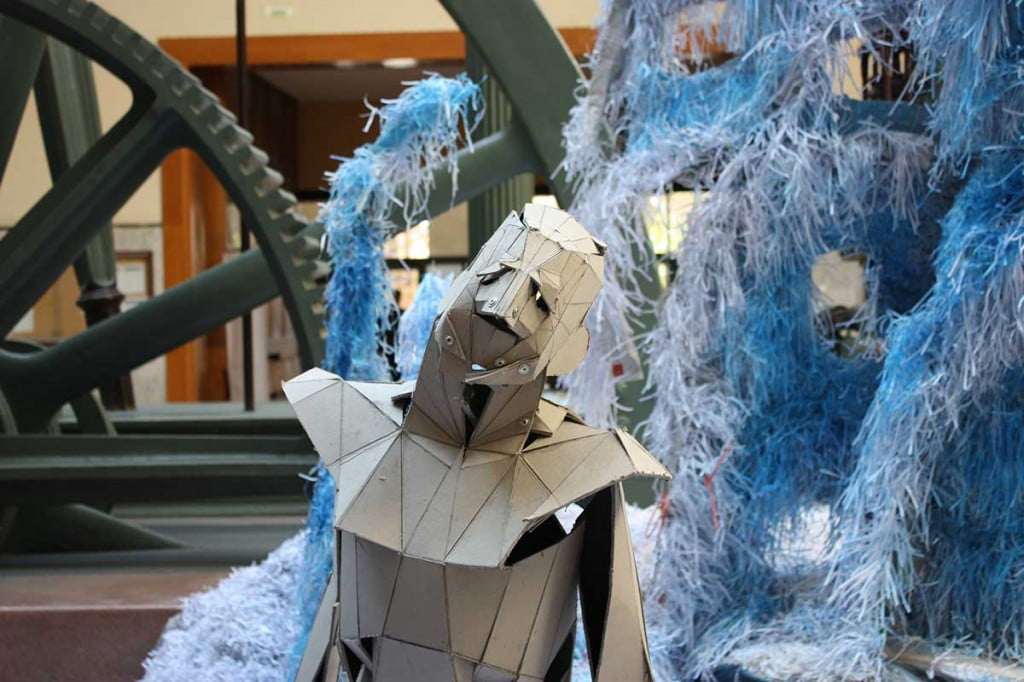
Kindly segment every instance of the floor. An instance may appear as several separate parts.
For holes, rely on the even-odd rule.
[[[60,682],[137,680],[142,674],[142,661],[158,639],[167,620],[178,612],[182,597],[213,586],[236,566],[258,561],[302,526],[301,504],[293,504],[275,514],[203,515],[167,516],[158,509],[125,509],[124,514],[138,523],[188,543],[189,549],[61,555],[28,555],[0,558],[0,680]]]

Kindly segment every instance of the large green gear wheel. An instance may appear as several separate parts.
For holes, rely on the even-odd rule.
[[[317,259],[322,228],[293,211],[294,197],[281,190],[281,177],[266,166],[266,155],[252,146],[252,138],[199,82],[163,52],[97,6],[84,0],[0,0],[0,78],[14,91],[5,110],[0,110],[0,173],[6,162],[8,137],[13,135],[42,53],[41,42],[47,34],[67,44],[121,79],[133,92],[133,105],[127,114],[64,173],[0,244],[0,338],[12,328],[169,153],[182,146],[196,150],[225,187],[260,248],[212,269],[148,301],[41,352],[25,355],[0,350],[0,385],[22,432],[40,431],[61,405],[281,294],[296,331],[303,366],[313,366],[323,358],[322,282],[330,269]],[[442,0],[443,5],[477,47],[513,106],[513,123],[457,155],[460,183],[456,193],[446,168],[435,172],[435,186],[424,219],[522,172],[545,175],[563,206],[571,204],[571,189],[558,174],[561,124],[567,119],[579,73],[574,61],[532,0],[507,0],[486,9],[466,0]],[[524,54],[517,38],[503,27],[514,24],[531,37],[533,48]]]
[[[171,151],[184,146],[195,151],[211,169],[240,211],[243,222],[255,235],[260,250],[203,274],[203,286],[208,289],[207,309],[216,304],[222,314],[210,310],[209,329],[280,293],[293,323],[303,366],[314,366],[323,357],[322,284],[328,266],[318,259],[322,227],[294,211],[295,197],[281,189],[282,176],[268,167],[266,154],[252,145],[252,137],[202,84],[169,56],[95,4],[79,0],[0,0],[0,27],[12,29],[11,18],[39,33],[55,37],[87,56],[127,84],[134,96],[131,109],[11,230],[0,247],[0,329],[6,334],[78,255],[101,223],[108,219]],[[28,385],[33,379],[52,386],[63,363],[47,363],[48,355],[59,358],[57,347],[26,359],[7,354],[0,356],[0,383],[6,384],[14,413],[27,419],[30,427],[71,397],[66,390],[51,391],[48,397]],[[249,280],[244,308],[225,300],[217,284],[241,276]],[[162,295],[136,309],[177,314],[181,311]],[[144,345],[150,358],[168,350],[168,343],[153,343],[138,337],[130,342]],[[258,263],[238,263],[265,259],[274,287],[263,277],[251,278]],[[189,339],[173,333],[175,345]],[[202,304],[202,296],[193,296],[189,303]],[[132,314],[128,313],[113,321],[116,326]]]
[[[323,286],[330,267],[319,259],[322,228],[293,211],[294,197],[281,190],[281,177],[266,166],[266,156],[199,82],[163,52],[97,6],[83,0],[0,0],[0,81],[11,95],[0,109],[0,178],[47,43],[57,40],[99,64],[131,88],[134,103],[126,115],[56,178],[54,185],[0,242],[0,340],[77,257],[123,204],[172,150],[187,146],[199,154],[226,189],[260,246],[50,347],[30,352],[11,344],[0,349],[0,411],[4,434],[0,439],[0,492],[24,504],[108,503],[122,499],[180,499],[294,492],[296,474],[312,461],[308,446],[288,425],[271,418],[262,427],[233,415],[123,422],[130,436],[112,434],[96,401],[84,401],[90,391],[282,294],[298,338],[302,364],[311,368],[323,358]],[[571,203],[571,189],[556,171],[561,158],[560,130],[569,113],[579,73],[573,58],[532,0],[507,0],[485,9],[474,0],[440,0],[476,47],[513,109],[510,124],[457,153],[458,188],[446,163],[434,172],[433,191],[421,219],[432,217],[519,174],[544,175],[563,206]],[[77,434],[37,436],[50,428],[56,411],[70,403],[79,418]],[[532,49],[524,54],[518,34],[504,28],[512,24],[531,36]],[[394,221],[404,219],[398,206]]]

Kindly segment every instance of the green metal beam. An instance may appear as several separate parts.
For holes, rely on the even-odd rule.
[[[491,73],[495,74],[514,111],[516,120],[524,125],[541,166],[540,174],[548,178],[559,204],[564,207],[572,205],[572,191],[558,170],[564,154],[562,143],[562,129],[575,102],[574,91],[582,75],[564,42],[548,22],[534,0],[503,0],[499,2],[481,2],[477,0],[440,0],[443,5],[465,34],[479,49]],[[528,37],[528,48],[524,47],[524,36]]]
[[[183,543],[151,530],[121,520],[82,504],[58,505],[33,504],[18,507],[12,519],[10,532],[5,534],[0,545],[0,554],[39,552],[142,550],[159,550],[186,547]]]
[[[28,355],[0,351],[0,379],[5,394],[23,432],[37,431],[61,406],[95,387],[179,346],[274,298],[279,292],[261,251],[253,250],[164,292],[161,296],[104,321],[46,350]]]
[[[60,406],[89,390],[183,344],[275,297],[279,292],[262,253],[254,250],[209,270],[154,298],[88,329],[43,352],[23,355],[0,351],[0,382],[24,432],[38,430]],[[436,187],[424,217],[438,214],[510,176],[535,170],[536,163],[521,127],[513,126],[474,145],[474,151],[462,150],[457,157],[460,182],[453,196],[451,176],[444,167],[436,172]],[[323,227],[314,223],[307,228],[307,236],[317,239]]]
[[[10,17],[0,17],[0,83],[4,83],[5,101],[0,110],[0,181],[2,181],[25,109],[45,47],[45,36],[37,31]]]
[[[521,174],[510,177],[468,201],[469,257],[473,258],[482,246],[512,210],[521,210],[534,194],[534,174]],[[466,72],[473,81],[482,82],[481,89],[484,101],[484,117],[474,133],[475,140],[500,131],[512,124],[513,116],[512,108],[496,79],[489,72],[479,50],[471,40],[466,39]]]
[[[310,469],[317,459],[305,437],[156,436],[20,435],[0,438],[0,498],[8,504],[85,502],[98,503],[180,500],[272,494],[299,494],[306,483],[299,476]]]
[[[59,41],[49,38],[35,86],[37,110],[51,176],[56,181],[101,138],[102,130],[91,63],[82,55]],[[109,220],[101,225],[80,256],[74,263],[80,289],[110,287],[115,285],[115,262],[112,224]]]
[[[254,250],[209,270],[159,295],[41,352],[28,355],[0,352],[0,383],[24,432],[37,431],[60,406],[85,392],[183,344],[275,297],[279,292],[262,253]],[[436,187],[424,217],[433,216],[515,174],[535,171],[536,161],[520,127],[514,125],[474,145],[474,151],[462,150],[457,157],[460,182],[453,196],[452,178],[445,167],[435,172]],[[323,230],[321,225],[311,224],[304,234],[316,241]],[[399,212],[394,219],[404,222]]]
[[[76,259],[96,233],[142,184],[170,151],[178,146],[180,123],[174,117],[157,114],[150,110],[133,109],[81,158],[62,175],[52,187],[0,242],[0,336],[5,336],[50,286]]]

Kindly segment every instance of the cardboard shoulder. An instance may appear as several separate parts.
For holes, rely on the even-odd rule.
[[[321,369],[312,369],[283,384],[283,389],[299,420],[325,465],[331,470],[342,460],[375,441],[397,432],[402,425],[403,409],[394,403],[394,399],[411,391],[411,382],[397,383],[349,382],[334,374]]]
[[[537,521],[570,504],[621,481],[639,477],[671,478],[670,472],[624,429],[606,430],[597,429],[584,425],[574,418],[564,419],[551,436],[534,439],[524,450],[522,457],[550,493],[549,497],[525,518],[529,521]]]

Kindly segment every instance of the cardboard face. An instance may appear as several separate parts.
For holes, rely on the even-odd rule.
[[[526,206],[521,216],[513,211],[467,269],[454,283],[443,301],[435,329],[435,340],[443,352],[472,367],[463,379],[467,383],[493,386],[525,384],[543,374],[563,374],[573,370],[585,354],[589,340],[583,322],[603,282],[604,245],[590,235],[563,210],[532,204]]]

